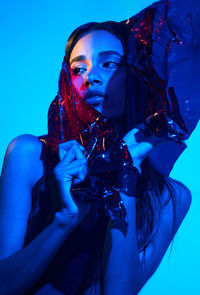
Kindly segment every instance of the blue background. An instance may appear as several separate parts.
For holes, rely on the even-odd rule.
[[[57,92],[57,83],[65,48],[66,42],[70,34],[77,26],[90,21],[100,21],[111,20],[120,21],[128,18],[153,2],[146,0],[131,1],[127,0],[119,1],[109,0],[95,1],[83,0],[70,1],[68,0],[46,1],[37,0],[33,1],[15,0],[0,2],[0,34],[1,38],[0,55],[0,132],[1,136],[0,165],[2,165],[5,151],[8,144],[13,138],[20,134],[30,134],[39,135],[47,133],[47,115],[48,107]],[[167,252],[157,271],[142,290],[140,295],[159,294],[200,294],[200,287],[199,283],[200,273],[199,267],[200,259],[199,217],[200,205],[200,173],[199,145],[200,139],[199,134],[200,124],[187,142],[188,147],[177,161],[172,171],[171,176],[185,183],[192,190],[193,200],[189,212],[175,238],[171,255]]]

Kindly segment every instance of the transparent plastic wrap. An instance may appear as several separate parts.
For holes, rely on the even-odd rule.
[[[181,149],[174,153],[176,159],[185,148],[184,140],[188,138],[198,122],[199,114],[199,92],[196,86],[194,96],[189,97],[187,92],[188,86],[184,88],[179,97],[176,93],[176,88],[180,83],[179,79],[175,80],[174,78],[182,67],[186,69],[187,61],[194,61],[188,53],[192,49],[187,45],[192,33],[191,22],[177,18],[174,24],[174,15],[176,11],[176,5],[168,1],[161,1],[154,4],[127,20],[121,22],[121,26],[127,26],[130,30],[127,61],[129,69],[141,81],[147,86],[151,94],[144,105],[144,120],[140,124],[141,131],[146,135],[154,134],[181,146]],[[142,177],[134,166],[127,147],[106,118],[78,97],[71,84],[67,61],[64,59],[59,81],[59,89],[58,94],[50,106],[48,117],[48,135],[40,139],[44,141],[50,151],[49,164],[50,172],[58,161],[58,144],[70,140],[75,139],[85,147],[85,155],[88,160],[88,175],[82,184],[72,186],[72,193],[89,202],[94,201],[105,208],[105,213],[115,220],[126,222],[126,211],[120,196],[120,192],[139,198],[140,193],[144,186]],[[168,169],[168,174],[175,160],[174,158]],[[152,153],[152,161],[157,157],[156,153]],[[180,38],[183,29],[185,38]],[[185,28],[180,22],[185,22]]]

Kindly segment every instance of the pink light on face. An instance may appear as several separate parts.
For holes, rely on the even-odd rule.
[[[123,66],[123,48],[120,40],[108,31],[104,30],[98,30],[89,33],[81,38],[79,40],[75,45],[71,53],[70,60],[70,71],[72,83],[79,97],[87,102],[99,112],[109,118],[117,118],[121,117],[124,111],[125,101],[125,79],[126,75]],[[93,92],[93,99],[85,99],[91,92]],[[100,99],[100,97],[104,97],[106,99]]]

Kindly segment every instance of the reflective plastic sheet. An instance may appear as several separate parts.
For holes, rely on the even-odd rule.
[[[141,130],[146,134],[151,134],[171,140],[172,142],[181,143],[190,136],[199,119],[199,95],[197,90],[189,98],[185,87],[178,97],[177,90],[180,83],[178,79],[180,67],[187,65],[188,60],[194,62],[190,54],[191,48],[188,41],[192,35],[191,22],[187,17],[183,20],[179,18],[174,23],[174,16],[176,9],[175,1],[161,1],[154,4],[127,20],[121,22],[122,26],[127,26],[130,30],[127,62],[130,69],[149,89],[151,93],[145,108],[145,120],[141,124]],[[116,220],[126,222],[126,211],[119,193],[122,192],[131,196],[139,197],[142,186],[142,177],[134,166],[126,145],[112,127],[106,118],[84,102],[78,97],[71,83],[67,61],[64,59],[60,76],[58,94],[50,106],[48,121],[48,135],[44,138],[40,137],[50,150],[49,165],[51,171],[58,161],[58,144],[70,140],[75,139],[85,147],[85,155],[88,160],[88,175],[84,183],[72,187],[72,192],[87,201],[94,201],[105,208],[106,213]]]

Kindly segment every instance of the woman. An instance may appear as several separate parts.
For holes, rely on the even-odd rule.
[[[94,25],[90,24],[74,32],[68,40],[66,54],[60,79],[59,95],[52,104],[49,115],[49,133],[47,137],[37,137],[30,135],[23,135],[13,140],[8,148],[2,172],[0,214],[1,218],[0,229],[3,239],[1,246],[0,276],[1,280],[0,294],[137,294],[148,279],[154,273],[190,206],[190,193],[185,186],[161,174],[148,162],[147,157],[155,147],[168,140],[157,137],[152,134],[147,135],[135,128],[144,118],[143,110],[137,103],[137,97],[127,94],[127,81],[131,77],[127,75],[127,42],[128,31],[115,23]],[[96,209],[96,202],[87,202],[73,193],[72,186],[80,185],[87,177],[87,145],[84,149],[79,133],[80,123],[90,120],[100,114],[106,117],[114,127],[117,140],[123,137],[135,167],[130,177],[126,192],[120,186],[119,193],[126,210],[128,223],[121,222],[116,218],[109,218],[102,207]],[[148,88],[135,78],[135,86],[139,85],[137,91],[144,103]],[[136,198],[138,182],[141,174],[144,178],[142,190],[139,190],[140,196]],[[66,91],[73,89],[75,100]],[[138,117],[130,111],[136,112],[134,104],[140,112]],[[70,74],[67,82],[67,71],[66,66],[68,66]],[[136,92],[136,88],[131,87],[130,92]],[[66,89],[70,80],[71,89]],[[132,102],[132,109],[128,104]],[[69,99],[68,105],[65,99]],[[87,109],[88,113],[82,112]],[[75,103],[75,114],[73,108]]]

